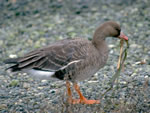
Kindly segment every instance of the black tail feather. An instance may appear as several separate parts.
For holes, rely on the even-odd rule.
[[[17,64],[18,58],[12,58],[4,60],[4,63],[7,64]]]
[[[5,69],[8,70],[9,70],[9,69],[13,72],[22,70],[18,67],[19,65],[17,61],[18,61],[18,58],[9,58],[11,59],[7,59],[3,62],[6,64],[14,64],[14,65],[7,68]]]
[[[18,64],[16,64],[6,69],[7,70],[9,70],[9,68],[12,72],[21,71],[21,68],[18,67]]]

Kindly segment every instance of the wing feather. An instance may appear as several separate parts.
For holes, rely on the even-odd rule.
[[[15,65],[15,69],[17,72],[17,68],[18,70],[27,69],[33,69],[38,68],[40,70],[58,70],[62,68],[67,65],[69,65],[72,61],[76,61],[82,59],[83,59],[87,56],[86,51],[85,52],[82,48],[82,46],[86,45],[86,43],[84,43],[80,40],[75,40],[71,39],[69,40],[65,40],[59,41],[53,44],[48,47],[47,47],[33,51],[27,54],[23,57],[19,58],[18,62],[17,60],[17,65]]]

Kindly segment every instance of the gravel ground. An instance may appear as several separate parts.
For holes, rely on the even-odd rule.
[[[42,113],[95,113],[150,113],[150,13],[149,0],[110,0],[104,1],[106,0],[97,1],[99,0],[78,0],[74,1],[66,0],[67,1],[59,0],[1,0],[0,5],[0,82],[0,112],[3,113],[15,112],[20,113],[29,113],[33,112]],[[13,73],[5,70],[8,66],[3,63],[3,60],[7,58],[20,56],[32,50],[52,43],[57,40],[70,37],[82,37],[91,39],[95,28],[99,26],[99,24],[108,20],[114,20],[120,23],[124,32],[129,38],[130,47],[128,51],[128,56],[126,61],[124,70],[119,78],[118,83],[115,87],[102,98],[101,96],[109,86],[108,84],[116,70],[117,61],[119,53],[119,40],[109,38],[107,39],[110,49],[110,53],[107,65],[91,78],[80,83],[81,89],[85,96],[90,99],[101,99],[101,104],[97,105],[69,105],[66,102],[66,90],[64,81],[52,80],[44,80],[40,81],[32,79],[29,75],[18,73]],[[77,97],[77,95],[74,91],[74,96]]]

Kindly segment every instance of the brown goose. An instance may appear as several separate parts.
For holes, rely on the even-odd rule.
[[[121,31],[120,25],[113,21],[110,21],[106,22],[96,29],[92,41],[83,38],[67,39],[61,40],[54,43],[44,48],[39,49],[26,54],[25,56],[15,59],[9,59],[4,62],[7,63],[14,63],[14,65],[8,68],[13,72],[18,71],[24,71],[38,78],[43,79],[50,79],[52,76],[61,80],[66,80],[66,84],[68,97],[68,102],[74,104],[78,103],[91,104],[97,104],[101,102],[98,100],[88,100],[84,97],[80,91],[79,87],[77,84],[78,81],[81,81],[86,79],[90,77],[94,74],[101,68],[104,66],[107,60],[108,56],[108,48],[106,43],[105,42],[105,38],[108,37],[119,37],[117,38],[128,40],[128,37],[124,35]],[[71,81],[80,98],[81,99],[73,99],[70,87],[70,81]]]

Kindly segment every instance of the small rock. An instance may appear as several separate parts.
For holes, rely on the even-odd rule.
[[[56,91],[56,89],[53,89],[48,92],[52,93],[55,93]]]
[[[12,58],[17,58],[17,55],[13,54],[10,54],[9,57]]]
[[[5,104],[1,104],[0,106],[0,110],[6,109],[7,107],[7,105]]]
[[[25,88],[29,88],[30,86],[30,84],[28,83],[24,83],[23,86]]]
[[[40,82],[44,83],[48,81],[47,80],[43,80]]]
[[[127,84],[127,82],[125,81],[120,81],[121,84]]]
[[[114,48],[116,46],[112,44],[109,44],[108,47],[110,48]]]
[[[141,48],[141,45],[135,44],[131,44],[130,47],[133,48]]]
[[[15,87],[19,85],[19,81],[17,80],[12,80],[9,85],[11,87]]]
[[[44,88],[42,87],[38,87],[38,89],[42,90]]]
[[[98,83],[100,81],[96,80],[98,81],[91,80],[93,81],[88,81],[88,83]]]

